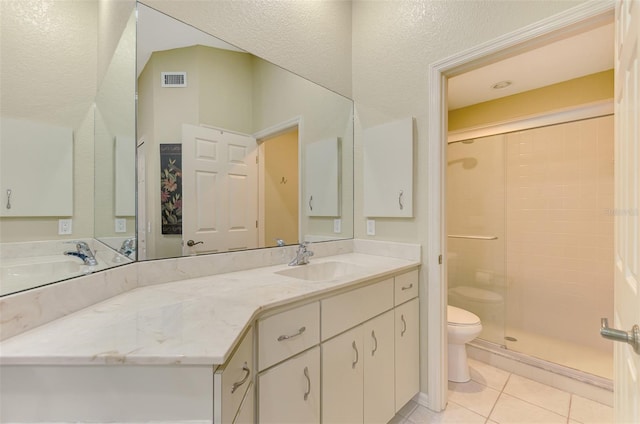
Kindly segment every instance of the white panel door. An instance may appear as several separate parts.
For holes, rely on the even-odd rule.
[[[258,207],[257,143],[253,137],[232,133],[227,131],[185,124],[182,131],[183,141],[182,175],[183,189],[183,253],[187,255],[211,252],[220,252],[252,248],[257,247],[258,239],[257,223]],[[196,244],[188,247],[188,240],[193,240]]]
[[[615,144],[615,230],[614,241],[615,326],[622,330],[629,330],[636,324],[640,324],[640,218],[639,213],[640,179],[639,175],[640,161],[640,79],[639,71],[640,41],[639,31],[640,23],[640,2],[636,0],[620,0],[616,6],[616,40],[615,99],[616,103],[615,116],[616,127]],[[640,423],[640,357],[628,343],[616,343],[614,353],[614,401],[615,421],[621,423]]]

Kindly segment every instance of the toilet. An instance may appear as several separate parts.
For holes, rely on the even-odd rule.
[[[478,316],[466,310],[452,306],[447,306],[448,334],[448,380],[454,382],[468,382],[470,378],[466,349],[466,344],[478,336],[482,330],[482,326]]]

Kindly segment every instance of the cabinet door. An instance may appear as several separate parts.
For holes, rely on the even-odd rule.
[[[363,422],[363,376],[364,368],[363,363],[364,359],[363,344],[363,327],[359,326],[322,344],[322,376],[323,380],[322,389],[322,415],[324,423],[346,423],[350,424]]]
[[[416,298],[395,308],[395,359],[396,377],[395,388],[396,396],[395,400],[396,412],[406,404],[419,390],[419,299]]]
[[[254,408],[255,394],[253,384],[254,383],[250,383],[240,406],[237,414],[232,424],[251,424],[255,423],[254,414]]]
[[[258,422],[263,423],[283,424],[288,423],[303,424],[320,422],[320,347],[315,347],[268,370],[258,376],[259,410]]]
[[[391,420],[395,414],[394,389],[394,311],[388,312],[363,324],[364,366],[364,423],[370,424],[377,423],[385,424]]]
[[[413,217],[412,201],[413,185],[413,119],[410,117],[363,130],[363,165],[364,199],[363,212],[366,217]]]
[[[243,338],[239,346],[225,365],[216,370],[214,377],[214,423],[219,424],[232,423],[243,400],[250,384],[253,378],[253,330],[251,327]]]

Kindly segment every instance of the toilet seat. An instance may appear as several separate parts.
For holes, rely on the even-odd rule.
[[[476,315],[470,312],[463,309],[448,305],[447,308],[447,318],[449,326],[463,327],[472,326],[476,326],[480,324],[480,318]]]

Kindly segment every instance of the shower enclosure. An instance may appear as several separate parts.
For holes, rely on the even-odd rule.
[[[612,345],[599,337],[600,318],[613,315],[613,116],[595,118],[450,143],[447,149],[448,304],[467,309],[480,317],[484,328],[480,338],[501,348],[608,379],[612,377]]]

